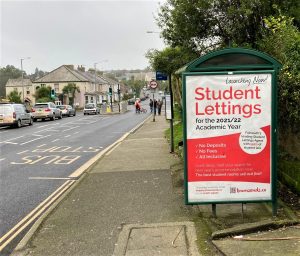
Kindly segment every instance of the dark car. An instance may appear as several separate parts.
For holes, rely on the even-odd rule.
[[[33,123],[33,119],[31,114],[29,110],[27,110],[23,104],[9,103],[0,103],[0,126],[7,126],[16,127],[18,128],[25,124],[32,125]]]
[[[127,101],[128,105],[134,105],[135,104],[135,100],[133,98],[131,99],[130,99]]]

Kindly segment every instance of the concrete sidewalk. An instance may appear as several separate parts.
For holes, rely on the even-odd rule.
[[[196,234],[194,224],[190,221],[195,217],[184,204],[183,195],[173,191],[170,166],[179,162],[177,157],[169,153],[169,146],[164,136],[164,132],[169,126],[164,116],[156,116],[156,123],[150,118],[138,129],[121,142],[117,144],[92,166],[74,188],[42,222],[38,229],[22,241],[15,250],[14,255],[101,255],[105,256],[114,255],[173,255],[199,255],[196,245]]]
[[[181,161],[175,156],[169,153],[169,145],[164,137],[164,132],[169,126],[164,116],[156,116],[156,123],[150,118],[138,129],[121,142],[117,144],[92,166],[87,171],[68,194],[49,215],[40,222],[37,229],[32,229],[16,249],[13,255],[42,255],[53,256],[62,255],[145,256],[168,255],[172,256],[187,255],[273,255],[297,255],[300,250],[300,236],[297,217],[282,205],[279,210],[279,217],[273,218],[269,205],[263,204],[247,204],[245,211],[241,214],[241,205],[234,204],[222,205],[217,205],[217,218],[212,218],[211,205],[193,206],[185,206],[183,195],[183,166]],[[293,239],[265,241],[261,238],[275,238],[291,238]],[[247,238],[256,237],[260,238],[253,241]]]

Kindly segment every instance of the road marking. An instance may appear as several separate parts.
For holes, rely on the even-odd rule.
[[[67,136],[63,136],[66,138],[72,136],[70,135],[65,135]]]
[[[62,178],[58,177],[30,177],[27,179],[34,180],[69,180],[73,178],[67,177],[60,177]]]
[[[23,151],[22,151],[16,154],[19,154],[17,155],[22,154],[29,151],[30,150],[25,150]]]
[[[74,135],[79,133],[79,131],[73,133]]]
[[[20,144],[20,145],[24,145],[37,140],[42,139],[53,135],[45,135],[47,136],[39,137],[38,138],[25,142]]]
[[[20,136],[18,137],[4,141],[0,142],[0,143],[13,144],[17,144],[19,143],[13,142],[10,141],[15,140],[23,137],[25,136]]]
[[[0,161],[6,160],[4,159],[6,158],[2,158],[1,160],[0,158]]]
[[[47,144],[43,144],[38,146],[37,147],[37,148],[45,146]]]
[[[108,152],[112,148],[117,144],[124,140],[130,133],[125,133],[124,135],[112,144],[100,152],[92,158],[85,163],[71,174],[70,173],[69,177],[74,178],[76,178],[83,174],[87,169],[101,157]]]
[[[79,126],[74,126],[76,127],[72,127],[64,130],[61,132],[65,132],[73,129],[79,128]]]
[[[0,252],[16,237],[29,225],[36,219],[42,216],[42,215],[60,196],[72,186],[75,181],[73,180],[69,180],[64,183],[56,190],[46,199],[34,209],[18,223],[9,231],[3,236],[0,239]]]
[[[60,140],[61,139],[56,139],[50,142],[55,142]]]

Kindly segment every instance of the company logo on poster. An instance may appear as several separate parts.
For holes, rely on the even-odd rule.
[[[272,73],[260,73],[258,74],[194,75],[186,76],[185,90],[186,98],[186,141],[188,201],[192,203],[197,202],[245,201],[260,200],[271,200],[271,117]]]

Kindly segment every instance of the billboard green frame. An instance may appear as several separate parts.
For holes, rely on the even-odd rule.
[[[183,87],[183,109],[184,155],[185,203],[190,205],[199,204],[211,204],[244,203],[272,202],[273,215],[277,215],[277,189],[276,185],[277,177],[277,79],[281,64],[275,59],[265,53],[256,50],[240,48],[228,48],[221,50],[212,52],[192,61],[177,71],[176,73],[182,75]],[[212,75],[212,76],[228,74],[265,74],[267,73],[272,75],[271,84],[272,89],[271,102],[272,111],[271,116],[271,136],[272,140],[271,155],[271,200],[224,201],[204,202],[188,202],[187,159],[187,134],[186,101],[186,77],[191,76]]]

